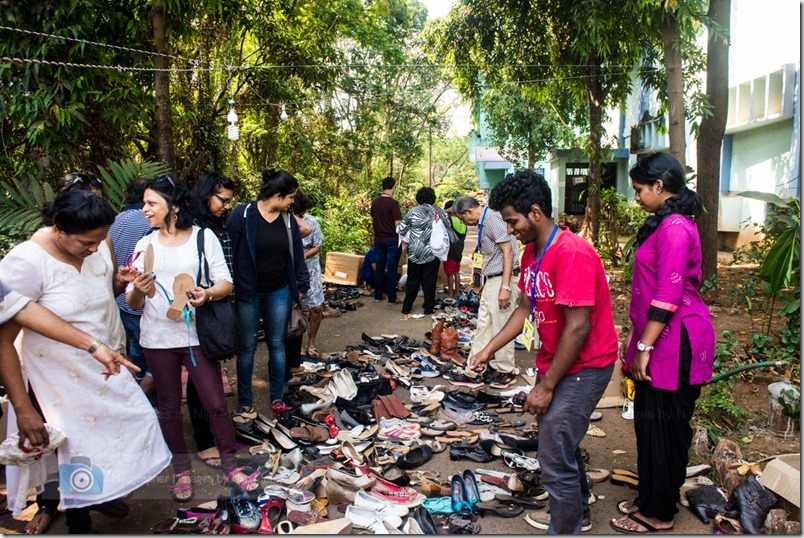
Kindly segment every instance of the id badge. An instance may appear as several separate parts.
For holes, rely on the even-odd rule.
[[[475,252],[472,256],[472,265],[473,269],[482,269],[483,265],[483,255],[477,252]]]
[[[535,328],[532,320],[529,318],[524,321],[521,337],[522,343],[526,346],[527,351],[531,351],[533,346],[535,333]]]

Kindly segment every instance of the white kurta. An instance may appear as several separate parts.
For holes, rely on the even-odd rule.
[[[118,498],[136,489],[156,476],[170,463],[171,455],[161,433],[155,412],[132,376],[125,371],[105,381],[100,372],[103,368],[89,353],[52,340],[25,329],[19,342],[24,376],[29,380],[47,422],[62,429],[69,439],[57,451],[61,500],[63,508],[80,508]],[[39,303],[69,323],[119,350],[124,348],[124,335],[112,289],[113,264],[110,249],[102,242],[97,253],[84,259],[81,271],[52,257],[36,243],[28,241],[11,250],[0,263],[0,282],[16,292]],[[9,420],[9,434],[15,433],[16,425]],[[16,473],[8,472],[10,491],[14,490],[10,483]]]

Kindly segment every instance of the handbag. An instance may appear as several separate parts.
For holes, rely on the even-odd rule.
[[[196,327],[200,347],[205,357],[214,360],[226,360],[237,354],[240,348],[238,324],[233,304],[227,297],[217,301],[208,301],[196,309]],[[199,266],[196,282],[199,287],[208,288],[215,284],[209,280],[209,268],[207,259],[204,253],[204,228],[197,233],[197,248],[199,260]],[[201,284],[202,266],[207,287]]]
[[[286,339],[293,339],[301,337],[307,331],[309,319],[309,308],[300,302],[291,299],[291,308],[286,329]],[[288,238],[288,243],[291,256],[291,262],[293,265],[295,275],[295,260],[294,247],[290,224],[290,216],[287,212],[283,212],[282,215],[285,222]]]
[[[430,246],[435,257],[442,261],[446,260],[448,255],[450,244],[450,240],[445,226],[437,212],[435,212],[431,229],[430,242]]]

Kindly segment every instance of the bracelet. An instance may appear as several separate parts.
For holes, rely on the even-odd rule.
[[[103,342],[96,338],[92,344],[87,348],[87,352],[91,354],[95,352],[99,347],[103,345]]]
[[[510,292],[511,290],[510,286],[506,285],[501,285],[500,288]]]
[[[207,302],[212,301],[213,301],[213,294],[211,291],[211,289],[207,289]]]

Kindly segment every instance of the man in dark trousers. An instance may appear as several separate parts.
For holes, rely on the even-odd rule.
[[[376,268],[374,272],[374,290],[375,302],[383,301],[383,280],[389,303],[394,304],[398,303],[396,290],[397,280],[397,272],[401,251],[399,244],[396,228],[402,221],[402,216],[399,204],[393,197],[396,181],[391,177],[387,177],[382,180],[382,193],[371,202],[371,213],[374,238],[374,247],[376,262]]]
[[[481,372],[495,351],[521,334],[532,342],[534,329],[538,331],[542,345],[536,356],[538,378],[524,405],[524,410],[537,416],[539,432],[539,458],[542,482],[550,498],[550,513],[538,512],[527,515],[528,523],[551,534],[575,534],[592,529],[588,504],[589,492],[580,444],[587,432],[590,416],[609,382],[618,353],[618,340],[613,321],[611,298],[602,262],[592,246],[565,227],[556,225],[552,218],[551,192],[543,176],[530,169],[509,175],[491,191],[489,207],[498,211],[512,234],[526,246],[521,263],[522,270],[518,285],[521,293],[518,305],[497,335],[481,351],[469,358],[470,368]]]

